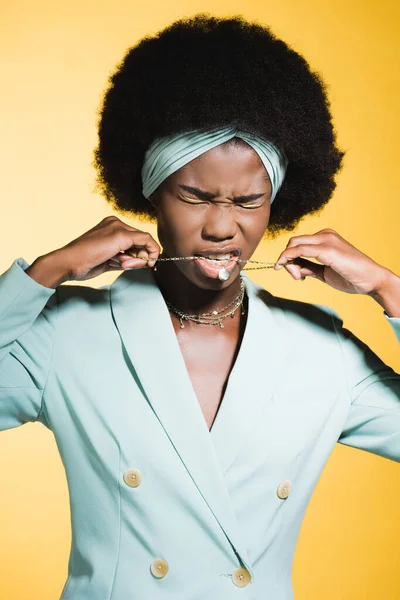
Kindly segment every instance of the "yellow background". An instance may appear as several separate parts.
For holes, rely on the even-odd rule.
[[[348,152],[334,197],[321,216],[309,218],[291,235],[309,234],[329,226],[381,264],[400,274],[398,169],[399,43],[399,3],[394,0],[319,0],[220,0],[130,1],[125,0],[49,2],[16,1],[2,3],[0,31],[2,91],[0,95],[1,233],[0,273],[6,270],[15,258],[22,256],[29,262],[75,238],[112,212],[104,200],[93,192],[92,150],[96,142],[96,112],[106,79],[127,48],[144,35],[155,32],[177,18],[207,11],[222,17],[239,13],[268,25],[306,57],[327,79],[339,143]],[[397,464],[374,455],[337,445],[317,486],[304,520],[296,553],[293,572],[296,600],[394,600],[400,598],[399,537],[400,470]],[[0,598],[6,600],[53,600],[59,598],[67,573],[70,539],[68,492],[64,472],[52,433],[36,422],[0,434]],[[345,324],[396,370],[400,370],[399,347],[379,305],[368,297],[340,293],[316,280],[294,281],[287,271],[254,273],[253,278],[275,294],[333,306],[344,317]],[[273,242],[263,242],[254,258],[275,260],[291,236],[286,234]],[[98,286],[113,281],[115,272],[84,284]],[[139,224],[153,233],[155,227]]]

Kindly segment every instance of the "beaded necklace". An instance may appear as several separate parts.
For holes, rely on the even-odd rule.
[[[240,277],[240,292],[228,305],[221,309],[196,315],[187,314],[177,308],[167,301],[166,302],[168,309],[179,317],[181,330],[185,327],[184,320],[190,320],[200,324],[207,324],[218,325],[222,328],[224,328],[223,320],[230,316],[233,318],[238,308],[241,307],[241,314],[244,315],[243,300],[244,300],[245,288],[242,277]],[[258,265],[254,267],[248,267],[242,270],[249,270],[269,268],[273,268],[276,263],[261,261],[238,259],[237,257],[236,263],[250,263]],[[222,281],[228,281],[232,273],[225,267],[232,258],[224,258],[220,259],[216,258],[212,260],[224,263],[218,274],[218,278]],[[157,271],[157,262],[162,262],[186,260],[192,260],[202,258],[198,256],[189,256],[185,257],[172,257],[158,258],[152,270]],[[147,262],[148,259],[140,257],[134,257],[139,258]],[[125,253],[132,255],[129,250]]]
[[[181,311],[171,304],[170,302],[166,301],[166,305],[170,311],[179,316],[181,329],[185,328],[184,320],[190,320],[200,324],[207,324],[218,325],[222,328],[224,328],[223,320],[230,316],[233,318],[236,311],[241,306],[241,314],[244,315],[243,300],[244,300],[245,288],[242,277],[240,277],[240,292],[228,305],[221,309],[194,315],[187,314]]]

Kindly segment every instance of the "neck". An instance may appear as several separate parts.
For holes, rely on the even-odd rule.
[[[178,269],[174,263],[160,263],[154,275],[164,299],[180,310],[192,314],[197,314],[214,310],[222,309],[231,302],[240,291],[240,277],[238,277],[228,286],[219,290],[209,290],[200,288],[194,284]]]

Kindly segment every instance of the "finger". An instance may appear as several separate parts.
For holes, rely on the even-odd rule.
[[[281,265],[285,265],[289,260],[293,260],[303,256],[316,259],[317,260],[324,265],[329,266],[333,263],[335,250],[331,247],[324,244],[302,244],[287,249],[283,251],[276,262],[276,266]]]
[[[128,264],[132,259],[131,257],[123,253],[120,253],[114,256],[115,257],[110,258],[108,262],[114,266],[117,266],[120,270],[124,268],[126,266],[128,266]]]
[[[136,248],[132,248],[125,250],[125,256],[126,255],[131,256],[129,257],[136,258],[137,256],[137,252],[138,252]],[[123,258],[124,254],[121,255]]]
[[[121,257],[121,262],[122,268],[133,268],[150,266],[154,266],[155,261],[151,265],[148,257],[148,253],[144,250],[142,250],[137,252],[137,256],[135,257],[127,256]]]
[[[146,249],[148,253],[150,258],[154,258],[158,256],[161,250],[158,244],[150,234],[146,232],[139,232],[135,231],[134,235],[132,235],[132,240],[130,249]],[[125,248],[125,252],[127,251]]]
[[[117,254],[111,257],[110,258],[109,260],[119,264],[120,266],[123,259],[124,259],[126,255],[125,254],[120,252],[120,253]]]
[[[139,257],[140,248],[135,248],[134,249],[130,249],[129,252],[125,250],[125,253],[121,253],[119,259],[122,265],[129,265],[132,261],[136,261],[135,264],[138,264],[138,261],[141,261],[142,264],[144,264],[143,258]]]
[[[144,268],[148,262],[139,257],[137,258],[131,258],[128,260],[123,260],[121,268],[124,269],[129,269]]]
[[[293,263],[289,263],[284,266],[284,267],[291,275],[295,280],[305,280],[307,276],[318,278],[316,272],[310,269],[304,268],[298,266]]]
[[[160,247],[157,245],[155,246],[151,246],[147,248],[148,256],[148,263],[147,263],[149,267],[153,267],[157,261],[161,251]]]
[[[122,269],[121,263],[119,261],[111,259],[110,258],[107,262],[108,266],[113,268]]]
[[[301,272],[299,267],[293,264],[286,264],[284,267],[295,280],[298,280],[302,278]]]
[[[341,237],[334,230],[330,229],[324,229],[312,234],[308,234],[296,236],[290,238],[287,244],[286,248],[297,246],[301,244],[312,244],[327,243],[329,239],[332,243],[337,237]]]
[[[305,276],[315,277],[323,281],[324,281],[324,275],[325,265],[313,262],[308,260],[304,258],[298,258],[293,260],[292,264],[298,265],[301,274]]]
[[[132,257],[124,259],[123,264],[128,267],[132,265],[135,266],[139,264],[143,267],[147,266],[149,263],[149,257],[148,253],[145,249],[141,249],[135,253],[137,257],[133,258]]]
[[[125,252],[120,255],[121,259],[124,260],[131,258],[136,258],[141,257],[147,260],[148,256],[148,253],[144,246],[142,247],[137,247],[126,250]]]
[[[154,266],[159,256],[159,251],[157,250],[152,252],[145,248],[139,249],[135,249],[135,251],[130,251],[128,256],[121,258],[123,264],[128,263],[130,264],[130,260],[133,258],[141,260],[142,264],[152,267]]]
[[[323,275],[310,269],[303,268],[297,269],[293,264],[289,263],[284,268],[292,275],[295,280],[305,280],[308,276],[319,280],[325,282]]]
[[[159,256],[161,249],[151,236],[144,234],[148,237],[143,238],[143,242],[141,244],[135,240],[135,245],[125,251],[126,255],[133,257],[141,256],[142,259],[145,259],[150,267],[153,267]]]
[[[312,277],[320,280],[325,283],[325,279],[324,275],[325,265],[318,264],[303,258],[299,258],[283,266],[291,275],[295,280],[305,280],[306,277]]]
[[[141,251],[140,249],[137,255],[138,258],[142,258],[147,264],[147,262],[149,258],[148,251],[146,249],[142,249]]]

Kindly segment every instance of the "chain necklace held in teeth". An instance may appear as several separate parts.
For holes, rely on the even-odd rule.
[[[235,262],[240,263],[250,263],[255,264],[258,266],[245,268],[242,270],[252,270],[269,268],[273,268],[276,263],[271,263],[273,262],[240,259],[236,258]],[[226,267],[227,263],[231,260],[231,258],[225,259],[227,258],[220,259],[216,258],[211,260],[220,261],[225,263],[218,273],[218,278],[222,281],[226,281],[230,279],[231,273]],[[204,257],[200,256],[187,256],[185,257],[172,257],[158,258],[156,262],[178,261],[183,260],[193,260],[201,258],[208,260]],[[147,258],[133,256],[129,250],[126,250],[125,253],[135,258],[139,258],[147,262]],[[157,266],[153,266],[153,270],[157,270]]]
[[[167,301],[166,302],[168,309],[179,317],[180,321],[180,328],[182,329],[185,327],[184,320],[190,320],[200,324],[207,324],[218,325],[222,328],[224,328],[223,320],[230,316],[233,318],[235,313],[240,306],[241,308],[241,314],[244,315],[243,300],[244,300],[245,288],[242,277],[240,277],[240,292],[228,305],[221,309],[207,312],[197,315],[186,314],[175,307]]]
[[[236,311],[241,307],[241,315],[245,314],[243,304],[245,292],[245,287],[242,277],[240,277],[240,292],[228,305],[221,309],[196,315],[187,314],[177,308],[167,301],[166,302],[168,309],[179,317],[181,330],[185,327],[184,320],[189,320],[201,324],[219,325],[221,329],[224,328],[223,320],[230,316],[233,318]],[[240,263],[250,263],[258,265],[254,267],[249,267],[242,270],[250,270],[268,268],[272,268],[277,264],[265,261],[247,260],[237,258],[235,262]],[[223,267],[219,270],[218,277],[220,281],[226,281],[230,279],[231,273],[226,267],[232,257],[227,258],[216,258],[211,260],[224,262]],[[156,262],[162,262],[189,260],[193,260],[201,258],[207,261],[207,258],[200,256],[187,256],[185,257],[169,257],[157,258],[152,270],[157,271]],[[139,258],[147,262],[148,258],[139,257],[135,256],[136,252],[127,250],[124,252],[134,258]]]

